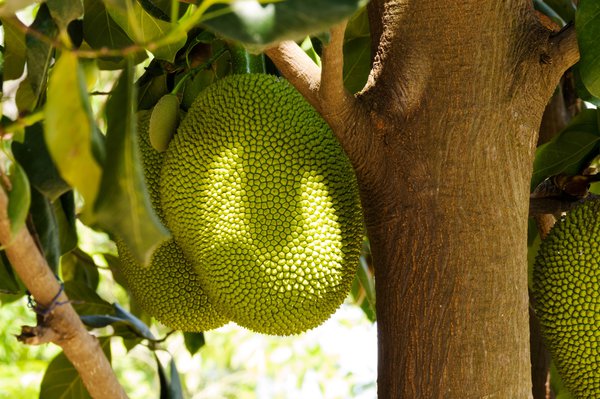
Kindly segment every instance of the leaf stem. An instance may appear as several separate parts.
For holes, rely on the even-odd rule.
[[[39,110],[24,116],[20,117],[11,123],[5,126],[0,125],[0,137],[3,137],[8,134],[19,130],[32,125],[43,120],[44,115],[43,110]]]

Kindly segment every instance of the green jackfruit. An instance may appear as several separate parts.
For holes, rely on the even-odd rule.
[[[600,398],[600,200],[590,200],[572,210],[563,218],[557,222],[540,246],[533,271],[533,285],[535,300],[535,310],[541,324],[543,333],[559,372],[565,385],[576,398]]]
[[[152,147],[159,152],[164,152],[176,130],[179,122],[179,100],[177,96],[173,94],[167,94],[161,97],[152,111],[149,127],[149,136]]]
[[[358,188],[351,164],[327,125],[316,112],[288,82],[269,75],[232,75],[215,83],[200,93],[167,149],[161,176],[161,200],[168,227],[188,258],[193,261],[203,286],[212,302],[220,312],[240,325],[260,333],[283,335],[295,334],[320,325],[342,304],[351,286],[358,262],[363,236],[363,227]]]
[[[186,331],[204,331],[217,328],[229,321],[214,309],[201,286],[192,264],[186,259],[182,251],[173,238],[160,245],[155,251],[148,268],[138,264],[122,240],[116,240],[121,265],[120,270],[136,300],[145,311],[170,328]],[[145,178],[152,203],[160,217],[162,217],[159,198],[159,179],[163,156],[151,147],[148,131],[150,112],[143,111],[138,113],[138,143],[141,155]]]

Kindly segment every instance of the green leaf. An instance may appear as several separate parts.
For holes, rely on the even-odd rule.
[[[4,17],[0,18],[4,33],[4,65],[3,78],[5,81],[10,80],[17,79],[22,75],[26,59],[27,47],[25,41],[25,35],[23,30],[18,28],[23,25],[16,17],[12,16],[10,17]]]
[[[40,97],[46,88],[48,74],[54,50],[51,44],[33,35],[26,35],[27,55],[27,68],[28,78],[37,103]],[[42,4],[39,8],[34,21],[30,27],[32,31],[38,32],[51,39],[55,39],[58,33],[58,29],[51,16],[46,4]]]
[[[147,45],[158,39],[166,36],[172,30],[173,26],[170,22],[166,22],[153,17],[140,5],[136,2],[132,2],[128,1],[123,4],[122,0],[104,0],[109,13],[114,20],[127,34],[131,38],[137,43],[143,45]],[[182,35],[178,40],[155,49],[153,45],[150,50],[156,58],[165,60],[170,62],[174,61],[177,51],[182,48],[186,41],[185,35]]]
[[[58,269],[61,252],[60,241],[58,231],[58,224],[54,206],[48,198],[34,188],[31,193],[31,208],[30,213],[38,240],[46,260],[52,271],[56,273]]]
[[[570,124],[560,133],[549,142],[537,148],[531,185],[532,190],[540,184],[547,177],[561,173],[571,174],[572,175],[580,173],[586,165],[598,152],[600,137],[600,132],[598,127],[597,114],[597,110],[584,110],[572,120]]]
[[[41,123],[37,123],[25,129],[25,135],[23,143],[15,142],[12,143],[12,151],[15,158],[23,167],[29,178],[32,185],[52,201],[58,198],[63,194],[70,190],[70,187],[61,177],[48,151],[44,137],[43,127]]]
[[[84,386],[78,372],[66,357],[62,351],[50,362],[42,380],[39,397],[45,399],[92,399]],[[110,343],[110,338],[99,338],[100,345],[109,362],[111,358]]]
[[[115,312],[113,305],[101,298],[94,289],[90,288],[87,284],[80,281],[71,280],[64,282],[64,286],[65,292],[71,301],[74,308],[80,316],[101,314],[106,315],[113,315]]]
[[[81,316],[82,321],[89,327],[98,328],[105,327],[109,325],[117,327],[125,327],[126,334],[123,336],[130,337],[131,333],[132,335],[153,341],[157,340],[148,327],[142,321],[125,310],[119,304],[113,304],[114,315],[102,314],[85,315]]]
[[[97,289],[99,282],[99,274],[97,266],[92,257],[77,247],[75,250],[62,256],[60,261],[61,267],[61,274],[64,281],[76,281],[85,284],[93,290]]]
[[[17,295],[18,294],[24,294],[25,290],[19,283],[18,279],[13,270],[11,266],[5,256],[0,256],[0,293],[3,294]]]
[[[3,0],[0,4],[0,16],[10,16],[16,13],[16,12],[33,4],[37,1],[35,0]]]
[[[171,358],[169,365],[170,371],[170,378],[168,378],[164,369],[156,353],[154,354],[157,365],[157,369],[159,377],[160,387],[160,399],[183,399],[183,392],[179,375],[174,360]]]
[[[94,49],[106,48],[111,49],[122,49],[134,45],[134,43],[108,13],[102,1],[98,0],[84,0],[85,13],[83,19],[83,30],[84,40]],[[126,65],[126,59],[119,57],[101,57],[98,64],[100,69],[123,69]],[[146,58],[145,52],[137,52],[134,57],[134,63],[138,63],[142,61]]]
[[[582,80],[585,86],[593,96],[600,97],[600,47],[597,40],[600,36],[600,2],[596,0],[580,0],[575,18],[575,22],[580,55],[579,68]]]
[[[83,196],[87,204],[93,204],[97,194],[102,171],[92,152],[92,138],[94,126],[93,117],[87,94],[84,77],[76,56],[69,52],[63,52],[61,56],[55,65],[50,79],[45,110],[45,125],[44,133],[49,152],[63,179],[78,190]]]
[[[572,0],[544,0],[544,3],[548,6],[553,10],[566,22],[574,20],[575,16],[576,8],[574,5]]]
[[[343,48],[344,56],[343,77],[345,86],[350,92],[355,93],[361,90],[366,83],[371,69],[371,58],[370,37],[359,37],[345,42]]]
[[[78,238],[76,226],[76,208],[74,194],[72,190],[60,196],[59,200],[53,202],[57,221],[59,240],[60,238],[60,252],[62,256],[76,247],[78,243]]]
[[[136,102],[133,65],[130,65],[122,74],[107,103],[107,158],[105,171],[102,177],[101,192],[95,207],[98,224],[108,232],[123,239],[138,261],[143,265],[148,264],[154,249],[170,236],[165,227],[161,224],[152,207],[146,187],[142,169],[136,135],[136,118],[134,109]]]
[[[31,196],[29,182],[25,172],[16,160],[11,166],[10,178],[11,188],[8,194],[8,215],[11,222],[11,235],[13,236],[20,231],[20,229],[24,227],[29,210],[31,201]]]
[[[46,0],[46,3],[54,20],[61,29],[65,29],[70,22],[78,18],[82,15],[84,10],[82,0]]]
[[[294,40],[299,40],[309,35],[325,31],[335,24],[349,17],[367,2],[363,0],[289,0],[264,4],[257,0],[247,0],[245,1],[234,1],[227,5],[215,5],[208,9],[204,25],[223,36],[244,43],[256,51],[276,42],[289,39]]]
[[[205,338],[202,332],[196,333],[198,332],[184,332],[183,334],[185,346],[189,353],[193,356],[201,348],[205,345]]]

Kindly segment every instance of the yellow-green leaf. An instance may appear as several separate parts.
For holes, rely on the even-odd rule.
[[[99,187],[102,171],[92,152],[92,137],[94,124],[85,85],[85,79],[77,58],[73,53],[64,52],[57,61],[51,74],[50,79],[45,110],[45,127],[44,136],[51,156],[63,179],[81,193],[88,204],[93,204]]]
[[[21,166],[15,161],[12,165],[10,175],[11,188],[8,194],[8,214],[11,224],[11,235],[15,235],[25,224],[31,201],[31,196],[29,182],[25,172]]]

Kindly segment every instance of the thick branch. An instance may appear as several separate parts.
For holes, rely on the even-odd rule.
[[[578,62],[580,57],[576,34],[575,26],[571,23],[550,38],[550,56],[553,63],[559,68],[561,73]]]
[[[8,199],[4,190],[0,189],[0,243],[4,246],[6,254],[15,271],[23,282],[39,306],[48,310],[43,319],[43,327],[53,330],[52,341],[61,347],[68,358],[81,376],[82,381],[93,398],[128,398],[115,375],[96,338],[89,334],[61,288],[59,283],[44,259],[26,228],[23,228],[11,238],[10,222],[7,212]]]
[[[320,71],[318,67],[308,55],[293,41],[286,41],[280,43],[276,46],[269,49],[265,52],[274,63],[279,70],[296,89],[306,98],[309,103],[319,111],[321,111],[320,106],[319,92],[320,80]]]

